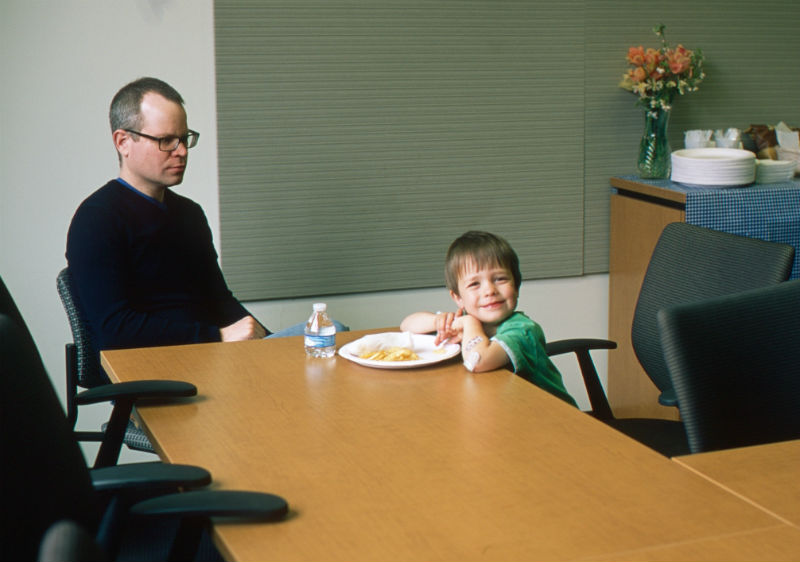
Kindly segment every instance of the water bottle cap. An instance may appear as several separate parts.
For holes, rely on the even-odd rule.
[[[321,312],[326,311],[327,306],[326,303],[314,303],[313,306],[313,310],[316,312]]]

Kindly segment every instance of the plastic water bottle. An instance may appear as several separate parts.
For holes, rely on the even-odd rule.
[[[306,354],[312,357],[333,357],[335,353],[335,337],[336,329],[333,323],[326,313],[327,307],[326,303],[315,303],[313,306],[313,312],[308,321],[305,327],[304,336],[304,343]]]

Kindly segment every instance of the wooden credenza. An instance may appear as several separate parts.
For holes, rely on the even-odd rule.
[[[671,222],[685,222],[685,194],[669,191],[646,184],[620,178],[611,178],[611,184],[617,191],[611,195],[610,220],[609,290],[609,339],[617,342],[618,348],[608,354],[608,398],[616,417],[649,417],[669,419],[678,419],[678,409],[657,404],[659,391],[646,375],[634,353],[631,341],[631,325],[640,287],[653,250],[664,227]]]
[[[800,180],[780,184],[758,185],[740,189],[691,188],[665,180],[640,180],[634,176],[612,177],[610,183],[614,190],[611,196],[610,222],[609,295],[609,338],[619,343],[617,350],[609,352],[607,393],[614,413],[619,417],[645,417],[679,419],[677,408],[660,406],[657,401],[659,393],[638,362],[631,343],[631,327],[634,310],[643,278],[653,250],[664,227],[671,222],[687,222],[732,233],[792,244],[798,250],[792,277],[799,275],[798,259],[800,255]]]

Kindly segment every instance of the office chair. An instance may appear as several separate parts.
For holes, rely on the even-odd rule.
[[[110,401],[109,396],[113,394],[118,403],[104,432],[98,432],[93,440],[99,441],[100,445],[94,465],[98,468],[115,464],[118,459],[124,436],[129,425],[129,416],[133,401],[147,397],[163,399],[186,397],[196,395],[197,389],[193,385],[180,381],[138,381],[135,386],[122,385],[110,390],[108,386],[87,390],[75,395],[71,399],[74,405],[81,404],[91,404]],[[0,314],[6,315],[18,326],[27,349],[32,349],[41,363],[41,358],[34,340],[14,300],[0,276]],[[80,440],[84,439],[85,433],[77,432],[75,436]],[[74,426],[74,420],[70,420],[70,427]]]
[[[791,272],[795,251],[792,246],[724,233],[683,223],[673,223],[665,228],[655,249],[643,281],[632,324],[632,342],[636,355],[649,377],[661,392],[659,403],[668,406],[678,406],[661,348],[656,316],[659,310],[672,304],[685,303],[776,284],[787,280]]]
[[[68,268],[63,268],[57,276],[57,289],[68,318],[74,342],[65,344],[66,370],[66,394],[67,416],[73,427],[77,421],[78,411],[76,400],[78,388],[91,388],[111,382],[100,365],[97,352],[92,343],[88,325],[81,308]],[[131,449],[154,453],[152,445],[142,430],[129,419],[123,442]],[[98,432],[76,432],[79,439],[85,441],[102,441],[103,431]]]
[[[40,562],[73,562],[77,560],[88,562],[111,562],[94,539],[84,528],[74,521],[65,519],[56,522],[46,531],[41,542],[36,560]]]
[[[632,346],[645,372],[660,392],[659,403],[668,406],[679,406],[662,352],[656,314],[664,307],[781,283],[789,278],[795,251],[792,246],[724,233],[684,223],[672,223],[665,227],[655,247],[640,290],[632,325]],[[548,343],[548,352],[553,354],[574,351],[578,356],[592,406],[592,414],[612,427],[668,456],[689,453],[684,426],[678,421],[641,418],[615,418],[601,386],[589,354],[589,350],[601,348],[602,340],[573,340],[583,344],[572,349],[571,340]]]
[[[172,559],[192,559],[200,537],[211,516],[239,517],[249,520],[272,521],[281,519],[289,508],[283,499],[275,495],[249,492],[196,490],[162,495],[163,490],[173,490],[178,486],[194,487],[207,483],[210,477],[201,470],[201,477],[186,483],[159,484],[153,487],[135,481],[137,468],[133,465],[110,467],[96,471],[89,471],[36,348],[21,326],[8,315],[0,314],[0,447],[3,454],[3,477],[0,482],[5,517],[0,529],[0,560],[35,560],[45,532],[55,523],[64,519],[73,521],[92,535],[111,560],[117,558],[124,534],[140,518],[183,518],[170,550]],[[160,471],[170,470],[173,465],[144,462],[139,471],[154,466]],[[124,396],[109,394],[116,405]],[[109,385],[118,390],[127,388],[123,385]]]
[[[56,522],[46,531],[39,548],[37,562],[113,562],[106,552],[89,532],[76,522],[65,519]],[[169,545],[162,541],[154,541],[148,538],[146,528],[139,538],[137,546],[131,547],[126,544],[126,549],[118,555],[117,560],[124,561],[136,560],[140,562],[150,560],[156,561],[172,559],[216,562],[223,562],[223,558],[216,549],[208,534],[204,534],[197,549],[197,553],[192,559],[188,554],[183,558],[176,556],[170,558]],[[162,528],[167,534],[176,530]],[[129,543],[136,538],[127,537]]]
[[[35,347],[35,343],[26,323],[19,310],[1,275],[0,277],[0,314],[6,315],[20,327],[21,335],[25,340],[27,345]]]
[[[658,317],[665,358],[669,367],[692,453],[752,445],[800,438],[800,280],[660,310]]]
[[[129,418],[118,418],[127,407],[132,404],[132,400],[148,395],[159,398],[171,398],[191,396],[198,392],[194,385],[178,381],[142,381],[144,386],[127,388],[131,390],[126,397],[120,397],[119,405],[107,426],[113,424],[113,431],[93,432],[75,432],[75,436],[80,440],[100,441],[100,445],[94,467],[100,468],[117,462],[123,437],[127,435],[131,423]],[[0,276],[0,314],[4,314],[11,318],[21,331],[21,336],[25,341],[26,347],[33,349],[38,356],[38,350],[29,329],[3,279]],[[79,394],[74,390],[67,398],[68,406],[71,402],[73,410],[80,404],[94,404],[108,401],[108,391],[102,388],[95,391],[85,391]],[[74,427],[76,419],[68,417],[70,427]],[[120,430],[120,424],[124,424]]]

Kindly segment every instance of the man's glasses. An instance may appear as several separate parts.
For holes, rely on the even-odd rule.
[[[199,138],[199,133],[195,131],[189,130],[184,136],[174,136],[156,137],[145,134],[141,132],[128,129],[124,129],[126,132],[137,135],[158,142],[159,149],[162,151],[169,152],[176,150],[181,142],[189,149],[197,145]]]

